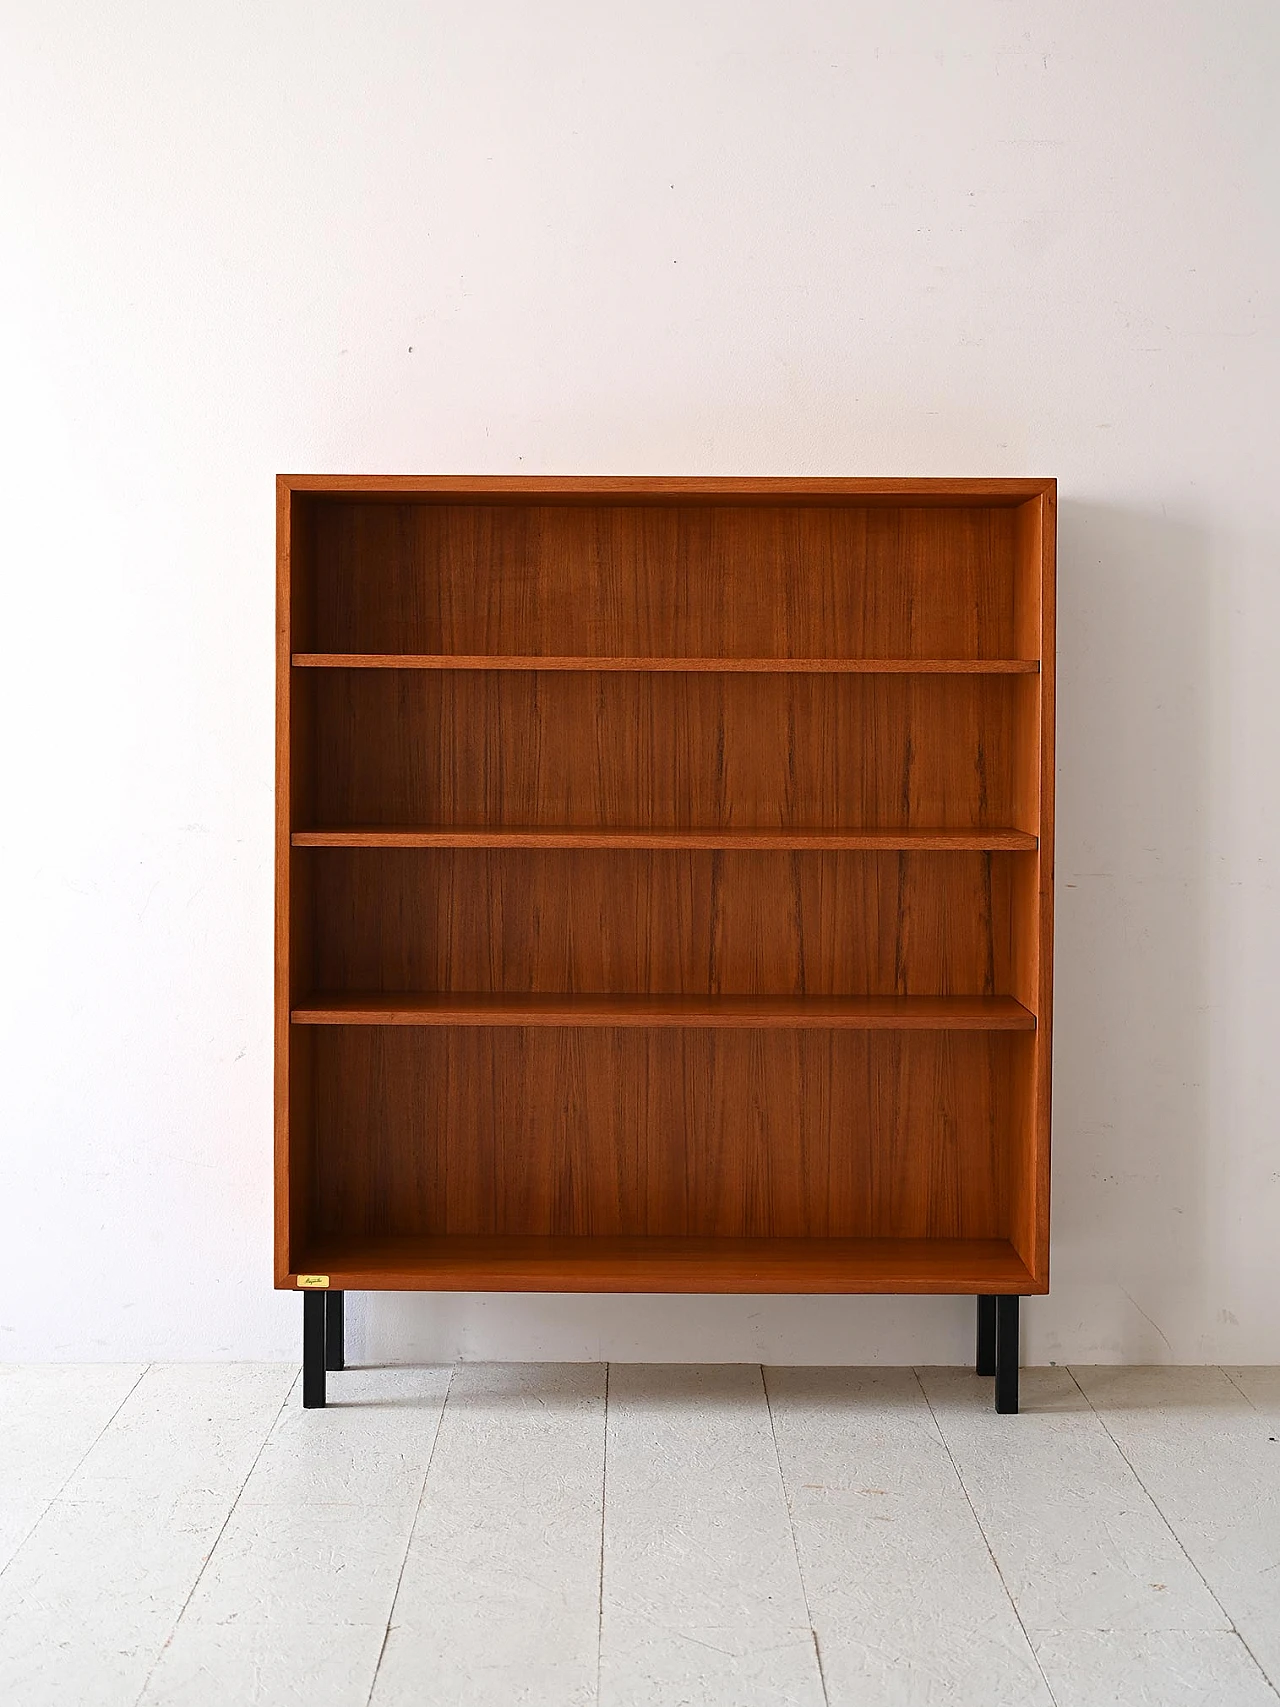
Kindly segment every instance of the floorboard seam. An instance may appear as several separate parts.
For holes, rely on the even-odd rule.
[[[1059,1707],[1057,1699],[1012,1593],[1006,1581],[994,1549],[982,1523],[957,1462],[917,1369],[912,1370],[932,1419],[940,1441],[951,1464],[958,1483],[1022,1634],[1050,1701],[1054,1707]]]
[[[824,1706],[831,1707],[824,1671],[820,1644],[809,1598],[804,1569],[793,1520],[790,1494],[779,1448],[765,1368],[760,1364],[759,1369],[787,1519],[806,1615],[811,1635]]]
[[[609,1404],[610,1363],[606,1360],[604,1379],[603,1434],[601,1489],[600,1545],[598,1582],[598,1618],[596,1678],[595,1699],[598,1707],[601,1695],[603,1638],[605,1535],[607,1495]]]
[[[1213,1366],[1223,1375],[1251,1408],[1260,1415],[1262,1414],[1244,1389],[1239,1386],[1225,1366]]]
[[[155,1365],[147,1362],[142,1369],[135,1381],[121,1399],[53,1495],[46,1501],[38,1515],[0,1570],[0,1578],[7,1571],[54,1505],[60,1498],[68,1485],[144,1378]]]
[[[300,1370],[286,1391],[276,1412],[265,1431],[262,1440],[213,1540],[163,1643],[155,1654],[135,1702],[136,1707],[144,1700],[156,1670],[173,1640],[189,1605],[210,1563],[251,1476],[284,1411],[301,1377]]]
[[[1237,1627],[1235,1621],[1189,1553],[1173,1526],[1109,1427],[1103,1414],[1097,1410],[1071,1368],[1067,1366],[1067,1372],[1091,1411],[1138,1483],[1178,1548],[1239,1641],[1273,1694],[1280,1695],[1280,1691]]]
[[[395,1609],[420,1515],[429,1476],[451,1392],[456,1364],[451,1367],[444,1397],[437,1418],[437,1422],[423,1474],[422,1482],[409,1529],[387,1616],[386,1624],[366,1699],[365,1707],[369,1707],[372,1702],[394,1619]]]

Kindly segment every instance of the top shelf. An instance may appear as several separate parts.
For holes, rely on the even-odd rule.
[[[1030,675],[1040,673],[1040,662],[1034,659],[956,659],[687,657],[417,654],[296,652],[291,656],[294,667],[312,669],[399,669],[433,671],[460,671],[687,672],[718,673]]]
[[[279,491],[305,494],[312,499],[408,502],[551,504],[651,503],[666,506],[682,503],[740,505],[938,506],[1014,506],[1056,494],[1056,479],[1049,477],[815,477],[701,476],[425,475],[277,474]]]

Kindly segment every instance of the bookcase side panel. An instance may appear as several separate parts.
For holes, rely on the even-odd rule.
[[[1013,994],[1038,1017],[1024,1092],[1023,1136],[1010,1155],[1010,1236],[1019,1255],[1042,1285],[1048,1285],[1050,1162],[1054,818],[1055,551],[1056,519],[1055,492],[1052,487],[1017,509],[1018,600],[1019,641],[1041,659],[1040,674],[1022,685],[1034,696],[1024,720],[1019,766],[1022,779],[1022,797],[1028,812],[1034,802],[1034,828],[1039,839],[1038,853],[1021,857],[1014,892],[1015,944]]]
[[[1035,1099],[1036,1151],[1036,1204],[1024,1259],[1048,1287],[1050,1237],[1053,991],[1056,752],[1056,483],[1049,486],[1042,499],[1041,552],[1041,759],[1039,881],[1039,969]]]
[[[290,1267],[289,1249],[291,1172],[289,1151],[291,1070],[292,940],[291,882],[294,860],[290,840],[292,824],[292,688],[293,615],[291,592],[292,533],[295,498],[286,481],[278,478],[276,518],[276,688],[274,973],[274,1270],[277,1285],[286,1282]]]
[[[314,1149],[312,1039],[290,1023],[290,1011],[315,977],[314,908],[312,902],[312,873],[305,857],[291,846],[291,830],[311,817],[317,762],[315,750],[314,683],[291,666],[292,653],[305,643],[314,624],[315,500],[292,490],[284,480],[278,481],[277,552],[278,597],[277,670],[276,832],[275,1263],[277,1284],[285,1283],[296,1266],[296,1251],[308,1238],[314,1198]]]

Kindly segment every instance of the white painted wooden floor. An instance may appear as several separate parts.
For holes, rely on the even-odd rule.
[[[7,1707],[245,1707],[293,1703],[314,1707],[527,1707],[845,1707],[1147,1707],[1275,1707],[1280,1672],[1280,1369],[1053,1369],[1022,1372],[1024,1414],[1004,1419],[991,1412],[991,1383],[964,1372],[555,1365],[356,1370],[330,1377],[331,1407],[303,1413],[292,1366],[0,1366],[0,1701]]]

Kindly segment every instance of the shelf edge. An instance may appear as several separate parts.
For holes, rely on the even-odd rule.
[[[296,669],[395,669],[437,671],[496,671],[610,673],[900,674],[995,675],[1035,675],[1042,669],[1039,659],[948,660],[805,658],[653,657],[451,654],[331,653],[295,652],[290,659]]]
[[[1008,829],[964,831],[931,830],[805,831],[675,829],[669,830],[513,827],[509,829],[460,826],[390,829],[306,830],[291,833],[291,845],[298,848],[552,848],[571,849],[797,851],[1036,851],[1039,839],[1034,833]]]
[[[596,1029],[969,1031],[1030,1033],[1036,1029],[1036,1015],[1012,997],[847,998],[849,1006],[839,1006],[840,998],[684,998],[638,997],[629,1005],[625,998],[452,995],[408,996],[359,993],[339,998],[315,995],[291,1008],[291,1024],[302,1026],[371,1026]]]
[[[835,1238],[819,1239],[516,1237],[451,1236],[323,1243],[302,1250],[298,1273],[325,1273],[332,1287],[365,1290],[460,1290],[667,1293],[904,1294],[1044,1293],[1048,1280],[1034,1277],[1008,1240]],[[291,1270],[281,1284],[295,1287],[297,1275]]]

